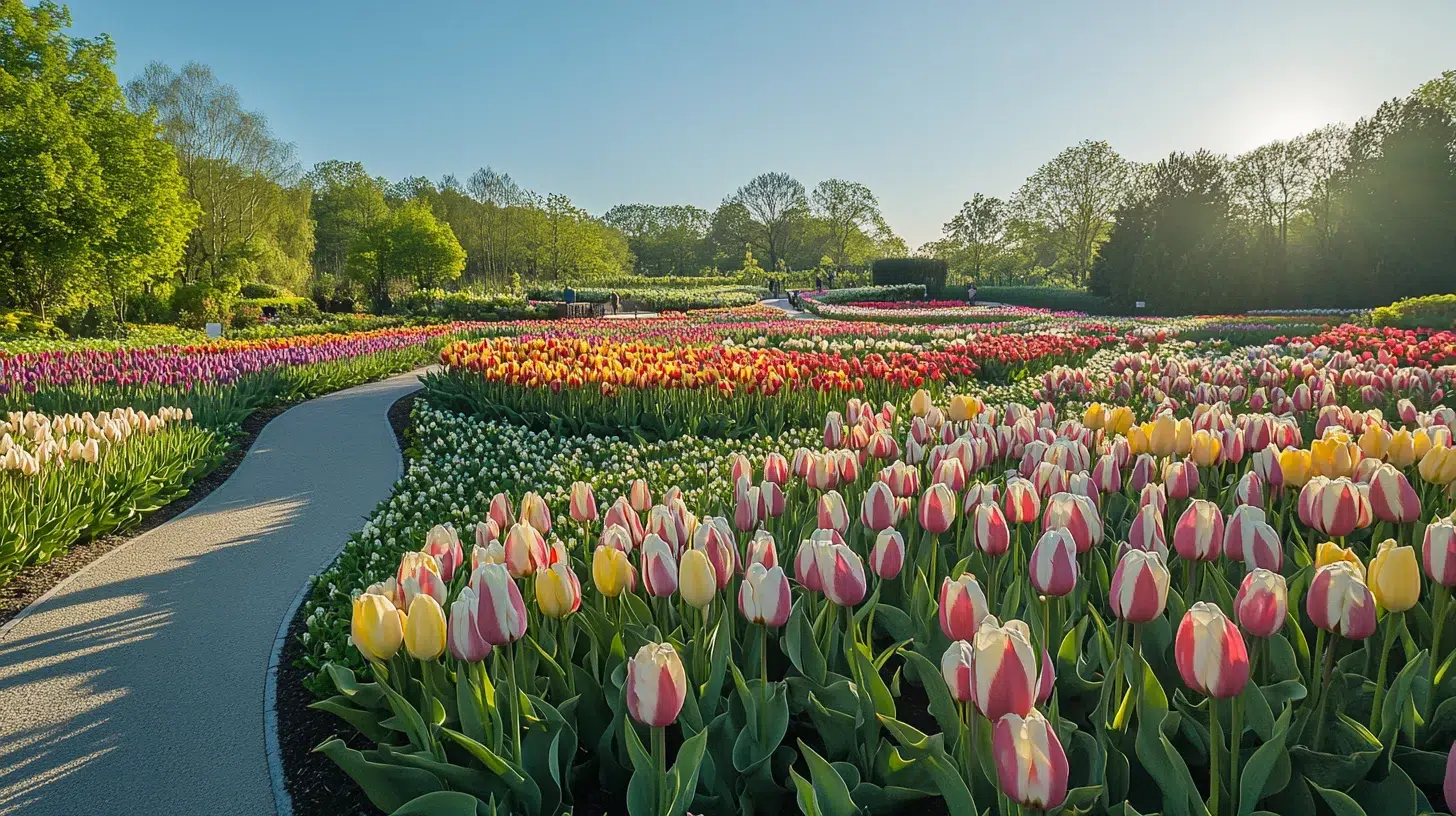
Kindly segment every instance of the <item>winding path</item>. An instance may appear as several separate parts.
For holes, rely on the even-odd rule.
[[[266,759],[263,701],[270,653],[281,622],[308,577],[322,568],[391,488],[402,462],[386,416],[390,404],[419,386],[417,372],[337,392],[296,406],[268,423],[233,476],[191,509],[97,560],[25,611],[8,632],[0,630],[0,814],[272,814],[275,806]]]

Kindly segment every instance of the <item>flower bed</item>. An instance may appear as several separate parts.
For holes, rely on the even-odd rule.
[[[594,323],[452,345],[415,416],[411,467],[307,600],[304,646],[320,708],[341,716],[340,736],[320,746],[384,811],[469,813],[492,802],[515,813],[915,812],[1420,813],[1439,808],[1456,734],[1451,586],[1456,586],[1456,457],[1445,396],[1456,373],[1438,336],[1372,336],[1348,326],[1328,332],[1355,347],[1310,339],[1234,351],[1167,339],[1190,322],[1087,325],[1068,318],[1043,335],[925,329],[754,327],[687,319],[634,340],[594,333]],[[1068,363],[998,385],[977,377],[993,360],[1065,356]],[[647,441],[642,417],[723,417],[720,440],[672,426]],[[839,386],[872,359],[886,366],[859,391]],[[977,368],[938,379],[951,359]],[[488,422],[447,409],[461,398]],[[599,423],[596,436],[565,421]]]

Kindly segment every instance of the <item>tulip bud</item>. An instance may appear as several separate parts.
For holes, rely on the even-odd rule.
[[[428,533],[422,551],[436,558],[443,580],[448,583],[452,580],[457,569],[462,565],[464,558],[463,550],[458,536],[452,526],[436,525]]]
[[[1168,498],[1178,500],[1187,499],[1198,489],[1199,479],[1197,467],[1191,461],[1175,461],[1170,463],[1164,468],[1163,477],[1163,482]]]
[[[955,519],[956,501],[954,493],[945,484],[932,484],[921,498],[918,508],[918,521],[923,530],[933,535],[942,534],[949,530]]]
[[[1307,594],[1306,609],[1310,619],[1317,627],[1353,640],[1361,640],[1373,634],[1376,628],[1375,599],[1365,582],[1362,573],[1347,561],[1335,561],[1318,568]]]
[[[718,590],[723,589],[738,570],[738,551],[734,535],[726,519],[719,517],[707,517],[699,526],[693,535],[692,548],[703,551],[713,566]]]
[[[1031,710],[1027,715],[1008,714],[995,722],[992,744],[1000,790],[1020,806],[1041,810],[1050,810],[1058,807],[1066,800],[1069,769],[1065,753],[1055,732],[1040,711]]]
[[[1003,506],[1007,520],[1011,523],[1030,523],[1036,520],[1040,512],[1041,502],[1034,485],[1026,479],[1014,477],[1007,480],[1003,498]]]
[[[1141,508],[1136,515],[1129,530],[1129,547],[1134,550],[1157,553],[1166,559],[1168,550],[1162,513],[1153,504]]]
[[[1150,454],[1140,453],[1134,461],[1128,481],[1128,487],[1140,493],[1148,486],[1154,483],[1154,477],[1156,462]]]
[[[1155,551],[1145,551],[1130,549],[1120,558],[1111,582],[1109,599],[1113,613],[1120,619],[1133,623],[1147,623],[1161,616],[1166,605],[1170,582],[1170,575],[1161,554]]]
[[[506,565],[512,577],[529,577],[547,564],[548,556],[546,544],[540,532],[524,520],[512,526],[506,538],[505,545]],[[523,515],[526,506],[523,501]]]
[[[1426,573],[1431,580],[1449,589],[1456,586],[1456,522],[1451,518],[1433,520],[1426,528],[1423,541],[1423,563]]]
[[[945,578],[940,589],[939,604],[939,621],[943,633],[952,640],[971,640],[980,627],[980,622],[990,614],[987,600],[976,579],[971,573],[965,572],[955,579]]]
[[[1212,434],[1205,430],[1200,430],[1192,434],[1189,457],[1193,464],[1199,467],[1209,467],[1218,463],[1222,454],[1222,444],[1221,437]]]
[[[678,568],[676,556],[671,546],[658,535],[648,534],[644,540],[642,548],[642,574],[645,588],[651,597],[669,597],[678,590]]]
[[[1166,457],[1172,455],[1175,451],[1177,446],[1178,424],[1176,419],[1170,414],[1160,414],[1149,426],[1145,425],[1144,430],[1147,435],[1148,445],[1148,450],[1154,457]]]
[[[836,411],[831,411],[826,416],[823,439],[825,448],[832,450],[840,448],[844,444],[845,429],[842,415]]]
[[[740,483],[743,489],[736,491],[733,519],[733,526],[743,533],[752,530],[759,524],[762,505],[760,488],[747,485],[746,481]],[[824,501],[821,496],[821,506]]]
[[[775,540],[772,534],[765,530],[758,530],[748,543],[747,552],[747,564],[761,564],[766,568],[770,569],[778,565],[778,559]]]
[[[1035,652],[1027,624],[1018,620],[1010,620],[1002,627],[994,617],[987,617],[977,629],[971,644],[974,653],[972,699],[979,711],[993,722],[1008,714],[1024,715],[1032,711],[1039,681]]]
[[[1214,603],[1197,602],[1188,610],[1178,628],[1175,640],[1175,661],[1185,683],[1190,688],[1212,698],[1219,699],[1234,697],[1241,693],[1249,680],[1249,664],[1245,643],[1238,629]]]
[[[620,595],[628,586],[631,580],[631,566],[625,552],[615,547],[603,544],[598,546],[594,552],[592,564],[592,574],[593,582],[598,592],[605,597],[614,598]]]
[[[535,492],[527,492],[521,499],[521,521],[528,524],[542,534],[549,533],[552,527],[551,514],[543,498]]]
[[[488,657],[492,646],[479,635],[474,617],[478,604],[478,599],[471,587],[465,586],[451,605],[447,629],[449,651],[455,659],[470,663],[481,661]]]
[[[1030,568],[1031,582],[1038,592],[1046,595],[1060,597],[1068,594],[1075,588],[1078,575],[1078,565],[1076,559],[1076,543],[1065,529],[1052,529],[1044,532],[1033,550]]]
[[[872,572],[882,580],[892,580],[898,576],[904,564],[905,550],[903,536],[893,528],[886,528],[879,533],[870,557],[870,567]]]
[[[488,518],[495,523],[497,530],[506,530],[515,524],[515,517],[510,498],[505,493],[497,493],[491,500],[488,511]]]
[[[965,640],[957,640],[952,643],[943,655],[941,663],[942,676],[953,698],[960,702],[969,702],[973,697],[973,675],[974,651],[971,644]]]
[[[818,526],[822,529],[832,529],[842,534],[848,529],[849,521],[848,511],[841,495],[835,490],[830,490],[820,496],[817,504]]]
[[[575,522],[582,523],[596,521],[599,516],[598,510],[592,486],[588,483],[581,481],[575,481],[571,487],[569,505],[569,515]]]
[[[527,616],[522,596],[518,587],[505,567],[497,564],[483,565],[472,577],[471,584],[478,600],[474,616],[478,635],[492,646],[500,646],[522,638],[527,628]]]
[[[1297,448],[1287,448],[1278,455],[1278,467],[1285,487],[1303,487],[1314,474],[1312,461],[1310,452]]]
[[[684,553],[679,565],[678,586],[683,599],[686,603],[699,609],[706,609],[711,603],[717,591],[717,580],[712,563],[703,550],[691,549]]]
[[[763,480],[782,486],[787,483],[789,475],[789,462],[782,454],[775,452],[767,454],[763,467]]]
[[[1150,483],[1139,490],[1139,508],[1152,506],[1159,515],[1166,514],[1168,501],[1166,492],[1163,485]]]
[[[844,543],[836,543],[823,547],[819,547],[814,550],[815,564],[826,599],[839,606],[852,607],[864,600],[867,589],[867,583],[861,558]]]
[[[1045,506],[1042,522],[1043,529],[1063,528],[1071,534],[1079,553],[1086,552],[1101,542],[1103,535],[1102,522],[1095,506],[1088,497],[1067,493],[1057,493],[1050,497]]]
[[[776,483],[765,480],[758,486],[760,504],[759,509],[760,519],[781,517],[786,510],[786,498],[781,486]]]
[[[437,603],[443,603],[447,599],[448,590],[440,574],[439,561],[431,555],[421,552],[406,552],[402,556],[395,578],[396,591],[392,601],[401,613],[408,608],[417,594],[427,594],[434,598]]]
[[[810,591],[817,592],[823,592],[823,584],[817,567],[818,550],[830,546],[829,542],[809,538],[801,542],[795,557],[794,568],[794,577],[796,581]]]
[[[1251,636],[1268,638],[1278,633],[1284,624],[1287,613],[1287,591],[1284,577],[1267,569],[1259,568],[1253,570],[1246,575],[1235,598],[1234,607],[1239,623]]]
[[[1251,470],[1244,474],[1235,487],[1235,500],[1237,504],[1262,508],[1264,503],[1264,482],[1257,473]]]
[[[403,642],[404,634],[404,616],[388,597],[372,593],[364,593],[353,599],[352,608],[350,641],[368,661],[387,661],[397,653]]]
[[[1100,403],[1095,402],[1089,404],[1083,413],[1082,424],[1088,428],[1095,430],[1099,430],[1103,428],[1106,423],[1107,415],[1105,407]]]
[[[645,480],[640,478],[634,480],[629,487],[629,505],[633,511],[640,514],[649,511],[653,504],[650,488]]]
[[[1357,485],[1346,478],[1328,479],[1318,476],[1311,479],[1301,490],[1299,508],[1301,520],[1314,529],[1332,537],[1342,537],[1348,535],[1356,529],[1368,525],[1372,514],[1370,503]]]
[[[1114,455],[1109,453],[1101,456],[1091,471],[1091,481],[1098,491],[1105,494],[1119,492],[1122,487],[1122,479],[1121,470]]]
[[[1224,519],[1217,505],[1206,500],[1193,500],[1181,515],[1175,526],[1173,537],[1174,550],[1184,559],[1209,561],[1216,560],[1221,553],[1224,530]]]
[[[962,509],[967,515],[971,514],[973,508],[979,505],[998,505],[1000,501],[1000,491],[996,485],[979,482],[975,482],[967,484],[962,505]]]
[[[1456,481],[1456,448],[1433,446],[1419,459],[1418,472],[1424,482],[1437,485],[1445,485]]]
[[[999,557],[1008,551],[1010,543],[1010,532],[1009,527],[1000,507],[994,503],[976,505],[971,515],[973,540],[978,549],[987,555],[993,557]]]
[[[619,497],[608,510],[603,519],[604,528],[609,529],[616,526],[630,534],[630,544],[624,551],[630,553],[634,546],[640,545],[645,535],[645,530],[638,512],[633,509],[627,497]]]
[[[404,625],[403,639],[406,650],[416,660],[433,660],[438,658],[444,653],[446,646],[446,622],[443,610],[438,602],[428,595],[416,595],[411,603]]]
[[[667,643],[650,643],[643,646],[628,663],[625,690],[628,711],[637,722],[650,727],[664,727],[673,723],[679,715],[687,694],[687,682],[684,667],[674,647]]]
[[[1263,568],[1277,572],[1281,569],[1283,560],[1283,548],[1277,534],[1267,522],[1264,511],[1252,505],[1238,505],[1227,523],[1223,540],[1223,551],[1227,558],[1247,563],[1251,568]]]
[[[1409,546],[1400,546],[1391,538],[1379,544],[1375,556],[1370,562],[1368,584],[1377,604],[1388,611],[1395,613],[1407,611],[1418,603],[1420,594],[1420,568],[1413,548]]]
[[[924,389],[920,389],[913,394],[910,403],[910,410],[912,415],[918,417],[925,417],[933,406],[932,399],[929,393]]]
[[[790,616],[791,606],[790,588],[787,577],[780,567],[765,568],[761,563],[753,563],[749,567],[739,589],[739,609],[745,620],[775,628],[783,626]]]
[[[947,457],[940,462],[935,469],[934,478],[934,483],[946,486],[952,491],[958,491],[964,488],[967,481],[967,476],[963,464],[959,459],[952,457]]]

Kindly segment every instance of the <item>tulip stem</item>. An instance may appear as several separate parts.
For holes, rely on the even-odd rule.
[[[1391,641],[1396,633],[1396,619],[1401,617],[1402,613],[1391,612],[1387,614],[1385,619],[1379,647],[1380,653],[1370,720],[1370,731],[1378,737],[1381,725],[1381,710],[1384,693],[1384,688],[1387,675]]]
[[[1221,787],[1220,768],[1220,756],[1223,739],[1221,731],[1221,724],[1219,720],[1217,698],[1209,697],[1210,755],[1210,786],[1208,808],[1211,816],[1220,816],[1220,791]]]
[[[1448,588],[1434,581],[1432,585],[1433,602],[1432,606],[1434,625],[1429,667],[1429,679],[1431,692],[1428,696],[1424,721],[1429,725],[1436,698],[1436,673],[1441,665],[1443,629],[1447,615],[1447,606],[1450,600]]]
[[[652,750],[657,772],[656,785],[658,796],[658,813],[667,815],[672,805],[668,789],[667,778],[665,727],[658,726],[653,728],[653,746]]]
[[[1233,697],[1231,701],[1230,770],[1230,800],[1236,812],[1239,800],[1240,752],[1243,729],[1243,703],[1240,697]]]
[[[1316,715],[1317,719],[1314,740],[1312,748],[1315,752],[1320,752],[1325,725],[1326,713],[1334,660],[1334,656],[1337,638],[1329,637],[1324,658],[1322,678],[1320,685],[1321,691]]]
[[[512,735],[513,757],[518,768],[522,767],[521,709],[519,684],[516,672],[516,663],[514,653],[514,643],[508,643],[503,648],[503,655],[506,665],[506,672],[509,678],[509,691],[512,720]]]
[[[762,747],[767,745],[768,710],[769,688],[767,661],[768,641],[768,625],[760,625],[760,675],[763,697],[759,711],[759,743]]]

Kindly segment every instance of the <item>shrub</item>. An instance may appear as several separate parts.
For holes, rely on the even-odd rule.
[[[875,286],[922,283],[930,297],[941,297],[945,286],[948,268],[945,260],[930,258],[885,258],[874,261],[872,268],[872,281]]]
[[[256,299],[290,297],[293,293],[285,287],[274,284],[259,282],[243,284],[240,290],[241,297],[245,299]]]
[[[1025,286],[981,286],[977,288],[976,302],[990,302],[1050,309],[1054,311],[1078,311],[1093,315],[1106,315],[1118,313],[1109,300],[1082,290],[1059,287]],[[965,286],[947,287],[945,294],[948,298],[965,299],[967,290]]]
[[[19,334],[61,337],[64,333],[51,321],[40,317],[28,311],[20,310],[0,312],[0,334]]]
[[[172,298],[172,307],[176,315],[177,323],[186,328],[201,329],[208,323],[223,323],[230,310],[233,299],[231,292],[205,283],[195,283],[181,286],[174,291]]]
[[[247,298],[237,301],[234,311],[235,315],[244,310],[250,313],[256,309],[260,320],[266,308],[270,307],[276,310],[278,319],[290,322],[314,322],[320,318],[320,311],[312,299],[289,295],[285,296],[262,298]],[[246,326],[238,326],[235,322],[234,328],[243,328]]]
[[[813,300],[822,304],[838,304],[869,301],[874,302],[899,302],[923,299],[926,295],[926,287],[922,284],[900,284],[896,285],[870,286],[830,290],[814,296]]]
[[[549,307],[534,307],[521,296],[501,293],[482,295],[464,291],[448,292],[438,289],[413,291],[399,298],[395,304],[395,312],[417,317],[456,320],[492,321],[532,318],[549,314]]]
[[[1390,305],[1375,309],[1371,316],[1372,325],[1376,327],[1421,328],[1456,328],[1456,294],[1440,294],[1399,300]]]
[[[166,299],[154,293],[148,292],[142,292],[131,296],[127,299],[126,318],[129,323],[138,323],[161,324],[173,322],[176,318],[176,313]]]

